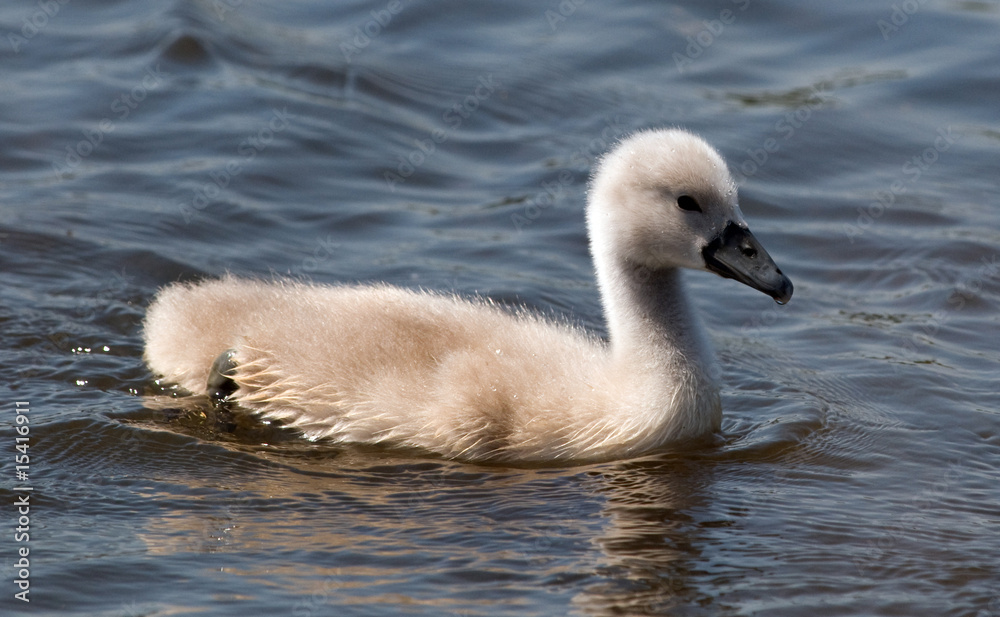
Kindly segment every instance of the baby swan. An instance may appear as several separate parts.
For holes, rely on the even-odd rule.
[[[523,311],[511,313],[481,299],[466,299],[387,286],[321,286],[288,281],[270,283],[232,278],[166,286],[151,303],[145,322],[145,358],[152,370],[193,393],[206,392],[299,430],[308,438],[348,443],[379,443],[418,447],[455,459],[504,462],[591,461],[629,457],[710,434],[720,427],[721,411],[714,357],[698,320],[684,295],[679,268],[707,270],[746,284],[783,303],[791,299],[792,285],[747,227],[737,203],[736,188],[720,155],[699,137],[681,130],[653,130],[632,135],[602,159],[592,182],[586,216],[592,254],[610,335],[608,344],[578,328]]]

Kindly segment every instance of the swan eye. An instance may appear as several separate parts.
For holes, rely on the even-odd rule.
[[[698,203],[693,197],[687,195],[683,195],[677,198],[677,203],[680,208],[685,211],[702,212],[702,209]]]

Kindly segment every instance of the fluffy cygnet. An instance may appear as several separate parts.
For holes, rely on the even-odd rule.
[[[347,443],[390,444],[422,448],[447,457],[479,461],[595,461],[629,457],[708,435],[720,427],[721,413],[717,373],[712,352],[696,314],[685,296],[679,269],[708,270],[758,289],[783,304],[792,296],[792,285],[749,231],[738,206],[736,188],[720,155],[700,138],[683,130],[654,130],[631,135],[600,161],[589,193],[587,228],[610,336],[608,343],[579,328],[524,311],[511,312],[489,302],[387,286],[321,286],[289,281],[265,282],[231,277],[166,287],[155,297],[145,320],[146,360],[154,372],[194,393],[205,393],[300,430],[307,438]]]

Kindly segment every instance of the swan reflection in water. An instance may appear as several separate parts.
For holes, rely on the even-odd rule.
[[[255,456],[239,455],[237,463],[216,479],[206,474],[185,478],[173,497],[179,500],[159,518],[149,518],[138,535],[145,552],[161,555],[211,554],[202,573],[193,573],[235,588],[257,588],[287,595],[295,605],[322,614],[342,606],[365,606],[376,613],[402,604],[435,606],[448,615],[480,614],[516,603],[522,594],[565,595],[562,602],[587,615],[654,614],[701,599],[687,574],[697,566],[702,551],[700,526],[692,512],[707,507],[706,468],[671,455],[569,468],[517,469],[473,466],[457,462],[396,458],[383,452],[341,453],[327,449]],[[243,579],[245,585],[233,584],[231,577]]]

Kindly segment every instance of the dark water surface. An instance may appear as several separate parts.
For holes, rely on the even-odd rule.
[[[318,2],[48,0],[3,3],[0,13],[0,363],[4,377],[0,393],[0,612],[4,615],[768,615],[903,615],[1000,617],[1000,402],[997,395],[1000,238],[997,185],[1000,6],[995,2],[946,0],[637,2]],[[210,413],[147,402],[158,390],[143,363],[140,324],[150,297],[165,283],[223,274],[287,274],[323,282],[379,280],[518,302],[604,329],[581,217],[587,178],[596,156],[630,130],[661,125],[687,126],[718,146],[741,181],[742,204],[752,228],[797,287],[785,308],[734,282],[699,273],[687,276],[725,370],[723,433],[718,446],[602,465],[537,470],[471,466],[407,453],[336,448]],[[15,477],[17,400],[31,424],[27,479]],[[17,500],[30,494],[30,540],[17,540]],[[15,598],[22,573],[30,580],[29,605]],[[22,547],[30,550],[28,573],[17,566]]]

